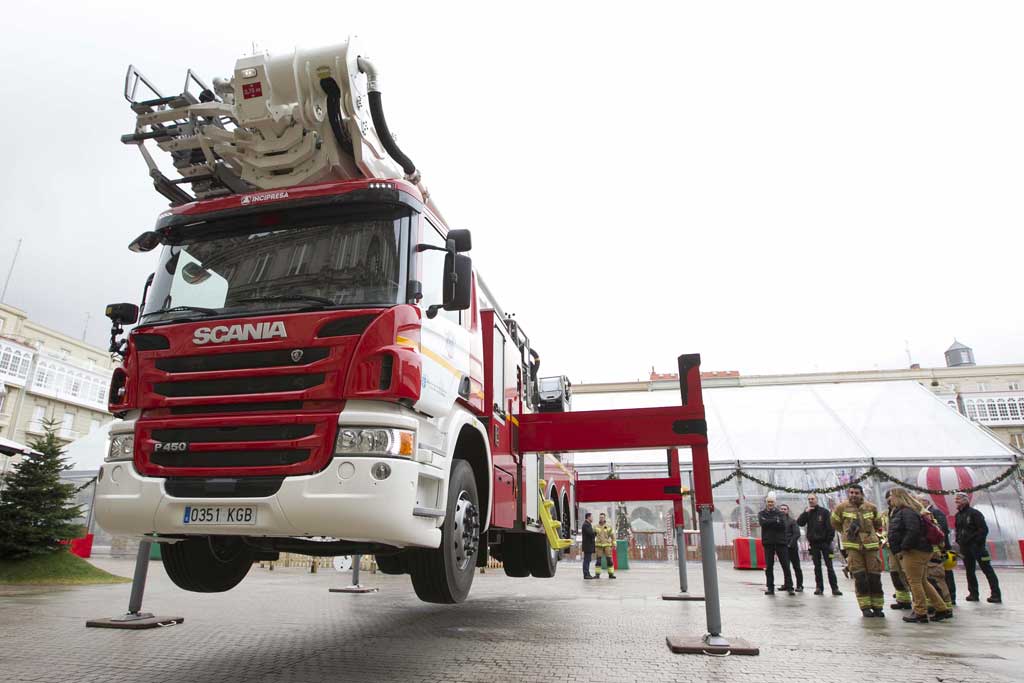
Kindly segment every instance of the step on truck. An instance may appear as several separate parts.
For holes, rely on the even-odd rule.
[[[98,483],[95,518],[108,531],[162,543],[162,561],[172,581],[185,590],[216,593],[236,587],[256,561],[274,559],[282,552],[321,556],[372,554],[385,574],[409,574],[417,596],[427,602],[456,603],[467,598],[476,570],[494,556],[510,576],[550,577],[575,525],[575,474],[565,454],[522,453],[518,447],[518,416],[537,410],[539,358],[516,319],[506,315],[471,264],[471,233],[448,228],[413,163],[398,147],[385,122],[378,71],[351,39],[340,45],[282,55],[257,54],[238,59],[232,75],[208,85],[190,69],[182,93],[166,95],[130,66],[124,91],[137,120],[135,130],[121,139],[141,152],[155,187],[171,204],[129,247],[134,252],[157,251],[156,268],[145,284],[141,304],[111,304],[111,350],[121,361],[110,384],[109,409],[116,416]]]

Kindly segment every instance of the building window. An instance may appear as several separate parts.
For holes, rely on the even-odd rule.
[[[1012,399],[1008,399],[1007,404],[1010,418],[1013,420],[1019,420],[1021,416],[1017,400]]]
[[[1009,416],[1005,400],[1001,399],[997,402],[998,415],[1000,420],[1008,420]]]
[[[34,406],[33,413],[29,426],[29,430],[37,432],[41,432],[44,430],[45,408],[44,406]]]
[[[95,417],[90,420],[90,425],[89,432],[90,434],[94,432],[101,427],[101,421]]]
[[[1008,384],[1008,389],[1011,391],[1020,391],[1021,389],[1021,384],[1017,382],[1012,382]]]
[[[261,280],[272,258],[272,254],[268,253],[257,256],[251,275],[250,274],[249,283],[257,282]]]
[[[288,275],[296,275],[304,273],[306,269],[305,259],[307,254],[308,245],[305,243],[294,247],[288,269]]]
[[[0,372],[8,372],[11,363],[12,357],[12,350],[8,347],[4,347],[2,353],[0,353]]]
[[[1010,440],[1010,444],[1014,447],[1018,449],[1024,450],[1024,432],[1014,432],[1009,435]]]
[[[988,384],[986,383],[978,383],[977,386],[977,390],[980,392],[988,391]]]
[[[970,420],[976,420],[978,417],[977,411],[974,400],[967,400],[965,406],[967,411],[967,415]]]
[[[66,411],[63,415],[60,432],[60,436],[65,437],[71,437],[73,433],[74,414]]]
[[[0,413],[2,413],[5,399],[6,397],[6,392],[0,392]]]

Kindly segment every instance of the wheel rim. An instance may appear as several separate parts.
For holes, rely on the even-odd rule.
[[[479,512],[469,493],[462,490],[456,503],[456,509],[453,518],[453,530],[452,539],[456,570],[464,571],[475,563],[475,558],[479,545],[479,535],[480,529]]]

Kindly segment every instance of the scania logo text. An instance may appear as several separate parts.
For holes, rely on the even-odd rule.
[[[194,345],[203,345],[209,343],[223,343],[237,341],[243,341],[264,340],[278,338],[287,338],[287,332],[283,321],[274,321],[251,324],[238,324],[227,326],[201,327],[194,330],[193,341]]]

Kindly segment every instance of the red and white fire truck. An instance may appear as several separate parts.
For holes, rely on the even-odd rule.
[[[131,67],[125,93],[136,116],[136,129],[121,140],[140,148],[156,188],[172,205],[130,248],[137,252],[159,249],[158,263],[144,290],[142,305],[111,304],[112,350],[123,358],[110,387],[109,409],[117,416],[97,485],[96,516],[106,530],[162,543],[162,562],[173,581],[183,589],[202,592],[228,591],[242,580],[254,562],[285,552],[319,556],[373,554],[384,573],[408,573],[421,600],[452,604],[466,599],[476,568],[494,555],[510,576],[551,577],[575,521],[574,476],[568,457],[520,451],[517,417],[536,411],[539,357],[521,327],[503,311],[470,262],[470,232],[449,229],[427,192],[416,167],[394,142],[384,118],[377,71],[350,40],[340,45],[282,55],[257,54],[239,59],[231,77],[207,84],[189,70],[183,93],[166,97]],[[148,150],[150,144],[167,154],[180,178],[170,179]],[[138,323],[123,339],[121,326]]]

